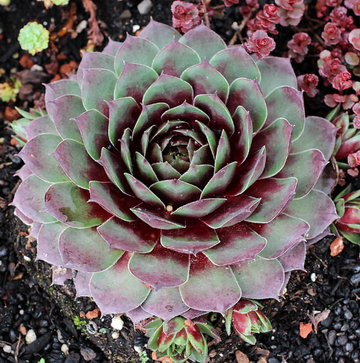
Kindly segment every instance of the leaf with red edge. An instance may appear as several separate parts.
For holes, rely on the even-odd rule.
[[[261,201],[258,207],[252,215],[246,219],[248,222],[257,223],[269,223],[287,207],[294,198],[297,184],[297,178],[291,178],[281,179],[273,178],[268,178],[270,179],[259,180],[246,191],[246,194],[257,198],[261,198]]]
[[[266,244],[266,239],[256,233],[243,223],[239,223],[231,227],[219,229],[217,233],[220,240],[220,243],[214,247],[203,252],[215,265],[223,266],[238,263],[242,261],[252,260],[262,251]]]
[[[161,244],[166,248],[182,253],[188,253],[197,254],[198,252],[203,251],[212,247],[220,242],[215,231],[203,224],[188,219],[187,223],[186,228],[182,229],[163,230],[161,234]]]
[[[189,307],[183,303],[178,287],[174,287],[172,288],[164,288],[157,291],[153,290],[147,299],[142,306],[143,309],[153,315],[157,316],[166,321],[180,315],[189,309]]]
[[[247,335],[251,334],[251,320],[248,314],[246,314],[240,313],[235,310],[233,312],[233,320],[234,328],[235,328],[240,332],[243,334]]]
[[[71,182],[67,182],[65,183],[53,184],[47,191],[45,197],[45,203],[44,210],[53,216],[59,221],[71,227],[80,228],[85,228],[99,225],[109,218],[111,216],[97,204],[95,203],[88,202],[90,195],[88,191],[80,188]]]
[[[261,257],[269,259],[273,259],[277,258],[305,239],[305,236],[310,227],[308,223],[303,220],[289,216],[284,213],[280,213],[274,220],[267,224],[249,224],[249,227],[267,240],[266,246],[260,254]]]
[[[336,153],[335,156],[336,159],[339,160],[345,159],[350,153],[353,153],[359,150],[360,150],[360,134],[358,134],[353,137],[347,140],[342,142],[340,147]]]
[[[213,265],[207,257],[200,253],[191,259],[190,272],[189,280],[184,284],[180,286],[180,292],[184,302],[192,309],[218,312],[223,313],[238,301],[241,297],[241,291],[232,271],[227,267],[221,267]],[[219,299],[219,295],[224,298]]]
[[[277,259],[281,263],[283,267],[285,272],[287,272],[295,270],[301,270],[305,271],[304,266],[306,254],[306,247],[305,242],[300,242]]]
[[[145,301],[151,290],[139,280],[131,274],[128,268],[128,264],[131,254],[127,252],[117,261],[117,263],[105,271],[94,273],[90,282],[90,290],[93,297],[100,309],[103,315],[113,313],[118,313],[135,309]]]
[[[126,222],[114,217],[113,217],[98,227],[98,232],[108,244],[110,248],[115,248],[122,249],[126,251],[134,252],[147,253],[151,251],[154,247],[159,238],[159,231],[152,228],[140,221],[132,222],[133,223]]]
[[[189,272],[189,255],[178,253],[165,248],[158,243],[151,252],[143,254],[144,253],[137,253],[133,255],[129,262],[129,269],[131,273],[142,281],[151,286],[156,290],[164,288],[179,286],[180,285],[187,281]]]
[[[177,216],[197,218],[201,218],[213,212],[222,205],[226,202],[227,198],[210,198],[206,199],[201,199],[197,201],[186,204],[178,208],[170,214]]]
[[[161,353],[168,349],[173,342],[173,341],[175,338],[175,334],[167,335],[162,331],[157,342],[158,351]]]
[[[79,186],[86,189],[89,189],[89,182],[93,180],[107,182],[108,178],[102,167],[89,156],[83,144],[70,139],[64,139],[57,147],[53,154],[55,158],[70,179]]]
[[[241,289],[244,298],[257,299],[262,299],[271,298],[278,299],[284,279],[284,271],[282,265],[276,260],[266,260],[258,256],[255,259],[230,266],[233,272]]]
[[[59,248],[65,267],[69,267],[78,270],[86,272],[96,272],[106,270],[117,261],[124,252],[125,251],[114,249],[109,249],[107,244],[99,234],[95,228],[78,229],[69,227],[60,235],[59,244]]]
[[[191,344],[199,353],[200,354],[202,354],[205,348],[204,339],[204,338],[200,330],[197,326],[198,325],[194,325],[192,326],[186,326],[186,330],[188,335],[188,338]]]

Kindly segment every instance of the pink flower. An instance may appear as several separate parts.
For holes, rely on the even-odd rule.
[[[272,34],[278,34],[278,31],[276,29],[276,24],[278,24],[280,20],[279,12],[279,8],[273,4],[265,4],[263,10],[261,10],[256,14],[256,18],[249,20],[247,24],[248,28],[247,34],[249,37],[257,30],[263,30]]]
[[[339,27],[336,24],[332,23],[327,23],[324,28],[324,30],[321,35],[324,40],[326,45],[335,45],[339,43],[341,39],[341,31]]]
[[[326,0],[326,6],[331,7],[336,7],[340,5],[342,1],[343,0]]]
[[[351,31],[349,35],[349,42],[353,45],[356,50],[360,50],[360,29],[355,29]]]
[[[353,12],[354,10],[355,15],[360,16],[360,1],[358,1],[354,4],[353,8]]]
[[[355,102],[359,102],[357,96],[353,94],[347,95],[332,94],[328,94],[324,96],[324,101],[327,106],[333,108],[337,106],[339,104],[341,104],[343,109],[345,110],[349,109],[353,106]]]
[[[332,84],[333,88],[337,89],[341,93],[345,90],[351,88],[353,84],[353,83],[351,80],[351,73],[347,71],[344,71],[334,77]]]
[[[341,6],[338,7],[331,12],[329,16],[332,22],[333,23],[345,29],[351,29],[353,26],[354,20],[352,16],[347,16],[347,11],[348,11],[345,7]]]
[[[245,18],[250,17],[252,10],[249,6],[241,6],[239,9],[240,12],[244,19]]]
[[[314,74],[306,74],[297,77],[298,84],[299,88],[305,92],[309,97],[313,98],[320,91],[315,87],[317,86],[319,81],[318,77]]]
[[[295,26],[299,24],[304,13],[305,7],[304,0],[275,0],[275,2],[280,8],[279,12],[280,18],[280,24],[283,26],[287,26],[291,25]]]
[[[235,4],[238,4],[239,2],[239,0],[223,0],[224,3],[226,7],[229,7]]]
[[[259,59],[262,59],[269,55],[271,51],[275,49],[275,41],[271,38],[269,37],[265,31],[261,30],[257,30],[249,37],[247,42],[244,45],[247,51],[251,52],[255,52]]]
[[[295,58],[296,63],[300,63],[304,60],[304,56],[308,53],[308,46],[311,42],[311,38],[310,37],[307,33],[301,32],[300,33],[296,33],[293,37],[287,44],[288,48],[290,49],[289,54],[291,58]]]
[[[360,165],[360,151],[355,152],[357,153],[350,153],[347,158],[348,163],[351,168],[355,168]]]
[[[355,129],[360,129],[360,103],[356,103],[353,107],[352,109],[355,115],[354,119],[353,120],[353,125]]]
[[[357,177],[359,174],[359,169],[355,168],[353,169],[348,169],[347,172],[350,176],[355,177]]]
[[[181,28],[181,31],[185,33],[197,26],[200,25],[201,21],[199,14],[198,8],[194,4],[181,1],[174,1],[171,6],[173,27],[177,28]]]
[[[324,58],[324,63],[319,70],[320,75],[326,79],[330,82],[332,82],[332,81],[336,75],[342,72],[346,71],[346,67],[341,63],[340,59],[336,58],[334,59],[328,58]]]

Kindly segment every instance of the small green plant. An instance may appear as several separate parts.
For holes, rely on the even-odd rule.
[[[138,352],[139,358],[141,363],[147,363],[145,362],[149,361],[149,357],[147,355],[146,351],[140,351],[142,352]]]
[[[54,5],[59,6],[61,6],[68,5],[69,1],[70,0],[37,0],[39,1],[43,1],[46,8],[48,8]]]
[[[41,358],[39,362],[37,363],[46,363],[44,358]]]
[[[7,82],[0,84],[0,97],[1,101],[6,102],[15,102],[18,93],[22,84],[20,81],[12,77],[10,77],[10,82]]]
[[[42,25],[35,22],[30,22],[21,29],[18,38],[18,40],[22,49],[27,51],[33,55],[45,49],[47,49],[49,41],[49,31],[42,26]]]

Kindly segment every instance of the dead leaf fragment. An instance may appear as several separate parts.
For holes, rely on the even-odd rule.
[[[314,315],[308,315],[312,324],[313,324],[314,328],[315,334],[317,334],[317,328],[319,323],[328,318],[329,314],[330,314],[330,310],[323,310],[325,311],[314,313],[312,314]]]
[[[301,338],[306,339],[308,336],[313,330],[312,324],[310,323],[306,323],[300,322],[300,337],[303,337]]]
[[[242,352],[238,350],[235,353],[235,355],[237,363],[248,363],[250,362],[248,357]]]
[[[100,313],[100,310],[96,308],[96,309],[93,310],[86,313],[86,315],[85,315],[87,319],[93,319],[98,317]]]
[[[337,256],[338,255],[342,252],[344,248],[343,239],[342,237],[338,237],[331,243],[330,248],[331,253],[329,254],[333,257]]]
[[[157,357],[156,353],[154,350],[152,353],[152,359],[155,361],[159,361],[165,363],[174,363],[172,359],[168,356],[162,357]]]

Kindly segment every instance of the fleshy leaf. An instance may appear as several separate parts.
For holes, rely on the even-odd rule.
[[[102,114],[96,110],[89,110],[77,117],[75,119],[80,131],[82,138],[83,142],[88,153],[94,160],[99,160],[101,155],[101,151],[102,147],[107,147],[109,143],[108,134],[108,128],[109,120]]]
[[[278,299],[283,282],[284,278],[284,271],[282,265],[276,260],[266,260],[260,257],[256,257],[255,259],[230,266],[241,288],[244,298],[257,299],[273,298]]]
[[[246,220],[254,223],[269,223],[286,208],[293,199],[295,195],[297,183],[297,178],[291,178],[281,179],[273,178],[263,180],[259,180],[247,190],[246,194],[257,198],[261,198],[261,202],[255,212]]]
[[[279,118],[269,126],[258,133],[253,139],[250,153],[260,150],[265,144],[266,154],[265,168],[260,178],[262,179],[271,177],[275,175],[283,168],[288,157],[291,141],[293,130],[293,126],[285,119]]]
[[[181,79],[185,80],[193,87],[195,96],[201,94],[212,94],[216,92],[219,98],[225,103],[226,103],[229,93],[229,85],[227,81],[224,76],[209,64],[207,60],[204,60],[202,63],[194,65],[186,69],[181,75]]]
[[[89,297],[91,296],[90,287],[89,289],[90,282],[91,276],[92,278],[92,273],[77,271],[76,275],[73,279],[75,285],[76,293],[76,297],[85,296]]]
[[[281,263],[283,267],[285,272],[287,272],[295,270],[304,270],[304,266],[306,251],[306,247],[305,242],[300,242],[289,250],[284,254],[278,258],[279,262]]]
[[[154,164],[153,163],[153,167],[144,156],[138,152],[135,152],[135,160],[137,167],[139,173],[142,181],[148,184],[151,184],[156,182],[159,181],[159,180],[153,168]]]
[[[266,57],[266,58],[257,62],[256,64],[260,71],[261,75],[260,87],[265,97],[269,94],[276,88],[282,86],[289,86],[297,89],[297,79],[289,58],[270,57]]]
[[[126,313],[126,314],[132,321],[134,325],[139,322],[152,316],[153,315],[148,313],[140,307],[139,307],[127,312]]]
[[[53,154],[55,158],[59,163],[69,178],[82,188],[88,189],[90,180],[101,181],[109,181],[102,167],[89,156],[83,144],[70,139],[65,139],[57,147]]]
[[[207,59],[211,59],[213,55],[222,50],[226,49],[226,45],[220,36],[203,24],[191,30],[184,35],[180,38],[179,42],[188,46],[193,49],[198,53],[202,60],[206,58]]]
[[[164,74],[161,74],[159,78],[148,88],[144,95],[142,103],[145,105],[154,104],[154,103],[163,102],[167,103],[171,108],[181,105],[185,101],[192,104],[193,96],[193,92],[192,88],[189,83],[184,81],[179,78]]]
[[[191,123],[195,120],[208,124],[210,120],[209,116],[204,112],[198,108],[184,101],[181,105],[177,106],[166,111],[162,114],[161,118],[163,121],[174,120],[180,120],[185,121]]]
[[[114,57],[115,56],[117,52],[120,48],[122,44],[121,42],[113,41],[113,40],[109,38],[107,44],[103,50],[102,53],[110,55]]]
[[[132,129],[134,126],[140,114],[141,110],[135,100],[131,97],[124,97],[122,98],[116,99],[108,103],[109,109],[109,130],[108,130],[110,142],[116,147],[118,147],[118,141],[122,136],[125,129],[128,128]]]
[[[268,259],[275,259],[282,255],[294,246],[304,240],[307,233],[310,227],[308,223],[303,220],[292,217],[282,213],[276,217],[273,221],[267,224],[250,224],[249,226],[256,232],[267,240],[266,246],[260,254],[261,257]]]
[[[225,203],[213,213],[201,219],[205,224],[214,229],[229,227],[242,221],[250,216],[257,207],[261,199],[259,197],[258,199],[247,196],[240,195],[235,197],[229,197]]]
[[[129,262],[129,269],[131,273],[142,281],[151,286],[156,290],[164,288],[178,286],[187,281],[189,272],[189,255],[183,254],[166,249],[159,244],[149,253],[137,253],[133,255]]]
[[[277,177],[283,178],[292,177],[296,177],[298,181],[295,198],[299,198],[303,197],[309,193],[313,188],[317,182],[324,168],[327,163],[322,152],[316,149],[312,149],[301,152],[293,154],[289,154],[289,156],[283,169],[278,173]]]
[[[43,223],[50,223],[56,221],[52,216],[47,213],[43,211],[44,203],[44,196],[51,184],[44,181],[34,175],[30,175],[27,179],[23,180],[19,187],[12,203],[22,213],[27,217],[35,221]],[[18,216],[22,219],[22,216]]]
[[[133,174],[133,158],[131,153],[132,135],[130,128],[126,128],[128,129],[125,129],[121,139],[120,140],[120,153],[123,161],[126,166],[128,171],[132,174]]]
[[[59,241],[59,248],[65,267],[69,267],[86,272],[96,272],[105,270],[114,264],[124,252],[120,250],[109,250],[108,245],[98,233],[95,228],[78,229],[69,227],[61,235]]]
[[[115,68],[118,75],[120,75],[122,71],[124,66],[124,62],[128,62],[140,64],[145,65],[150,67],[154,58],[157,54],[159,52],[159,48],[155,44],[148,40],[133,36],[127,34],[126,39],[117,53],[115,57]]]
[[[223,74],[229,83],[230,85],[236,78],[245,78],[253,80],[256,79],[260,80],[260,73],[258,68],[254,61],[251,57],[245,50],[242,46],[233,46],[225,49],[217,53],[211,58],[210,63],[213,67],[217,69],[221,74]]]
[[[268,115],[265,126],[269,126],[280,117],[286,119],[294,128],[292,137],[294,141],[302,134],[305,122],[305,113],[303,95],[301,91],[291,87],[284,86],[277,88],[270,93],[265,99],[268,111]]]
[[[212,165],[208,165],[204,164],[206,165],[191,165],[185,173],[181,175],[179,179],[185,182],[195,185],[200,188],[203,188],[207,182],[211,177],[212,176],[214,171],[214,167]]]
[[[62,140],[59,136],[48,134],[42,134],[28,141],[25,146],[19,154],[31,171],[37,176],[45,181],[52,182],[59,182],[68,181],[69,179],[56,159],[52,155],[52,154]]]
[[[303,132],[299,138],[291,144],[290,152],[295,153],[310,149],[316,149],[320,150],[323,154],[327,161],[333,153],[335,143],[336,127],[326,119],[320,117],[310,116],[305,119],[305,127]]]
[[[360,134],[358,134],[348,140],[342,142],[341,145],[335,155],[335,158],[338,160],[344,159],[349,155],[347,154],[353,153],[360,149]]]
[[[151,84],[157,80],[158,76],[156,72],[151,68],[147,66],[139,64],[125,62],[125,64],[115,86],[114,95],[115,100],[122,97],[130,97],[134,98],[136,102],[140,103],[142,100],[144,94]]]
[[[114,94],[114,88],[117,81],[116,75],[112,72],[107,70],[101,69],[85,69],[83,70],[82,93],[82,97],[84,106],[86,110],[94,109],[98,110],[106,116],[108,115],[108,107],[105,101],[109,101],[113,100]]]
[[[81,96],[81,90],[79,86],[77,81],[73,80],[65,79],[50,83],[49,84],[45,84],[46,90],[45,95],[45,99],[46,103],[50,101],[52,101],[59,97],[66,95],[72,95]],[[49,115],[51,116],[50,112]]]
[[[182,229],[175,229],[167,231],[163,230],[161,236],[161,244],[166,248],[173,250],[177,252],[191,254],[189,253],[196,254],[210,248],[219,243],[219,240],[215,231],[203,224],[197,223],[188,219],[186,228]]]
[[[248,314],[243,314],[236,312],[238,311],[233,311],[233,320],[234,328],[235,328],[237,332],[239,332],[243,334],[250,335],[251,333],[251,320]]]
[[[210,198],[208,199],[201,199],[184,205],[178,208],[172,212],[172,215],[184,217],[199,218],[205,217],[207,215],[213,212],[226,202],[226,198]]]
[[[180,315],[189,309],[189,307],[183,303],[179,290],[176,286],[175,288],[164,288],[158,291],[153,290],[145,302],[142,306],[143,309],[153,315],[157,316],[166,321]]]
[[[59,249],[59,240],[60,234],[68,227],[61,223],[51,223],[49,224],[42,224],[37,239],[37,260],[42,260],[55,265],[63,266],[64,262],[61,256]]]
[[[189,280],[180,287],[180,292],[184,302],[191,308],[198,310],[211,311],[223,313],[238,301],[241,297],[241,291],[232,271],[227,267],[221,267],[213,265],[205,255],[199,254],[195,257],[193,257],[191,262]],[[218,298],[222,295],[222,299]]]
[[[218,172],[220,169],[228,164],[231,155],[230,145],[228,137],[225,131],[223,130],[219,139],[215,158],[214,171],[214,173]]]
[[[158,53],[153,62],[152,66],[155,71],[160,74],[163,72],[169,75],[179,77],[183,71],[189,67],[201,62],[199,55],[192,49],[187,46],[180,43],[174,38],[171,43]]]
[[[151,18],[149,24],[143,29],[139,35],[140,38],[146,39],[154,43],[159,49],[163,48],[171,42],[174,38],[178,40],[181,36],[175,29],[165,24],[156,21]]]
[[[202,110],[207,113],[210,118],[210,123],[207,125],[212,129],[220,130],[224,129],[227,133],[229,137],[234,133],[234,124],[230,114],[227,108],[215,92],[215,94],[204,95],[206,94],[201,94],[195,97],[194,101],[194,105]]]
[[[158,180],[154,180],[153,183],[155,183],[160,180],[177,179],[182,175],[173,167],[166,161],[164,162],[160,162],[152,164],[152,167],[156,174]]]
[[[229,100],[228,101],[227,106],[231,114],[235,112],[239,105],[243,106],[250,114],[253,125],[254,132],[259,131],[265,123],[267,116],[267,107],[264,98],[257,81],[244,78],[239,78],[234,81],[230,86]]]
[[[98,232],[108,244],[110,248],[114,248],[132,252],[148,253],[153,249],[159,237],[159,231],[152,228],[140,221],[130,223],[114,217],[112,217],[103,224],[98,227]]]
[[[118,313],[135,309],[146,299],[151,290],[139,280],[131,274],[128,268],[128,264],[131,254],[126,252],[118,261],[117,263],[110,268],[102,272],[98,272],[93,274],[90,284],[90,288],[91,294],[103,314]]]
[[[221,243],[210,249],[203,252],[215,265],[221,265],[219,266],[234,264],[240,262],[254,259],[263,249],[266,244],[266,239],[256,233],[243,223],[239,223],[231,227],[219,229],[217,233]]]
[[[102,209],[98,204],[94,203],[88,202],[90,196],[88,191],[80,188],[71,182],[53,184],[46,193],[45,198],[45,205],[44,210],[52,215],[59,221],[71,227],[80,228],[85,228],[99,225],[109,218],[110,216],[107,212]]]
[[[35,119],[31,121],[28,125],[24,126],[24,128],[26,132],[26,139],[29,140],[41,134],[50,134],[54,135],[59,136],[59,134],[52,119],[48,116],[50,115],[46,115]],[[17,131],[16,134],[18,135]]]
[[[318,235],[335,220],[338,218],[334,204],[330,198],[323,192],[314,189],[304,197],[300,199],[293,200],[284,212],[296,218],[299,218],[304,220],[310,224],[310,230],[306,238],[309,239],[316,237]]]

